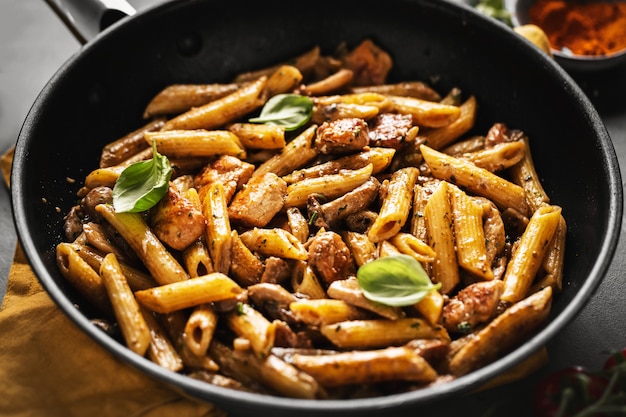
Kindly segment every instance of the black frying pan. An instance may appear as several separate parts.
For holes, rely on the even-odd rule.
[[[506,27],[466,7],[442,0],[353,1],[321,0],[305,4],[282,0],[269,2],[176,0],[122,20],[89,42],[55,74],[35,102],[19,136],[12,173],[12,193],[14,217],[20,241],[37,276],[60,308],[83,330],[113,354],[159,380],[195,397],[207,400],[235,414],[286,416],[333,415],[385,415],[391,412],[416,414],[419,406],[471,390],[532,354],[575,317],[592,295],[607,270],[617,244],[621,224],[623,199],[619,168],[611,140],[594,107],[567,74],[550,59]],[[390,80],[422,79],[431,82],[441,93],[459,85],[466,95],[474,94],[480,104],[477,131],[483,133],[496,120],[526,131],[532,141],[533,155],[545,187],[555,204],[562,205],[568,228],[564,291],[556,297],[550,323],[526,344],[491,365],[449,383],[414,392],[379,398],[342,401],[305,401],[249,394],[219,388],[170,372],[135,354],[88,322],[93,313],[57,272],[53,249],[61,239],[63,215],[75,204],[79,183],[68,183],[67,178],[81,179],[97,165],[102,146],[143,124],[142,111],[149,99],[168,83],[228,82],[239,72],[260,68],[297,55],[317,44],[330,53],[342,40],[353,46],[367,36],[391,53],[396,63]]]

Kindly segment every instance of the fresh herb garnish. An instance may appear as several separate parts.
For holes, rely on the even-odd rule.
[[[153,158],[149,160],[140,161],[133,164],[124,169],[115,184],[113,191],[113,206],[117,212],[142,212],[148,210],[158,203],[167,191],[172,171],[171,166],[167,157],[157,152],[156,143],[153,142],[152,146],[153,150]]]
[[[415,304],[424,298],[430,291],[437,290],[442,284],[433,284],[420,263],[412,257],[407,255],[395,255],[377,259],[361,266],[357,272],[357,280],[366,298],[386,305],[400,307]]]
[[[279,94],[270,98],[263,107],[259,116],[248,120],[252,123],[263,123],[280,126],[284,127],[287,131],[295,130],[307,123],[311,119],[313,108],[313,102],[309,97],[296,94]]]

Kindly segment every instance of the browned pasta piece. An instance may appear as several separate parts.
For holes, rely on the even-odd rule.
[[[355,351],[324,355],[317,355],[293,354],[293,361],[296,367],[311,375],[321,384],[326,387],[334,387],[355,384],[368,384],[389,381],[409,381],[425,383],[434,381],[437,377],[437,373],[424,358],[411,349],[404,347],[390,347],[386,349],[362,351]]]
[[[543,261],[545,254],[561,220],[561,207],[552,205],[540,207],[532,216],[508,264],[504,277],[505,288],[501,297],[503,301],[514,303],[526,297],[530,288]]]
[[[410,167],[406,167],[394,172],[389,182],[378,216],[372,225],[368,232],[368,238],[374,242],[378,242],[388,239],[400,231],[406,222],[409,216],[413,195],[413,187],[415,186],[419,172],[418,168]]]
[[[345,349],[370,349],[403,344],[415,339],[427,338],[449,340],[449,336],[446,330],[440,326],[432,326],[426,321],[420,318],[406,318],[394,320],[381,319],[367,320],[355,320],[339,322],[321,326],[319,331],[336,346]]]
[[[432,264],[432,278],[433,282],[442,284],[440,290],[442,294],[447,294],[456,288],[460,281],[453,229],[452,218],[452,209],[449,196],[449,187],[447,182],[443,181],[438,186],[429,199],[424,210],[424,215],[428,232],[428,243],[436,251],[436,258]]]
[[[160,313],[169,313],[175,311],[208,303],[226,300],[235,300],[246,294],[245,291],[235,282],[227,276],[218,272],[214,272],[200,277],[190,278],[184,281],[177,282],[134,292],[135,296],[141,304],[154,311]]]
[[[230,94],[201,106],[193,108],[167,121],[161,130],[196,129],[205,129],[210,130],[234,121],[240,117],[249,113],[257,109],[263,105],[266,99],[263,95],[267,79],[265,75],[255,81],[245,85]]]
[[[101,276],[113,309],[116,318],[127,346],[134,352],[142,356],[147,352],[151,342],[151,335],[148,326],[137,302],[126,280],[114,254],[108,254],[104,258],[99,272]]]

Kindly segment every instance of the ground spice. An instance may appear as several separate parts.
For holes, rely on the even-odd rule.
[[[570,52],[577,55],[607,55],[626,48],[626,2],[602,1],[546,0],[537,0],[531,6],[529,13],[530,23],[537,25],[546,32],[552,48],[566,53]]]

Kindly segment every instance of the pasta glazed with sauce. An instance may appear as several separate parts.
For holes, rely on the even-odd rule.
[[[65,241],[57,246],[57,262],[65,278],[109,321],[119,323],[119,339],[133,351],[174,372],[233,389],[297,398],[328,399],[377,396],[423,388],[473,372],[521,345],[547,321],[553,295],[561,291],[566,225],[559,206],[553,205],[538,180],[526,134],[499,121],[482,134],[472,133],[478,101],[456,88],[442,95],[422,81],[386,82],[393,60],[385,51],[368,39],[351,49],[341,44],[333,56],[322,55],[317,46],[284,64],[240,75],[230,84],[172,85],[157,94],[144,110],[146,125],[104,146],[100,165],[87,175],[79,192],[80,202],[65,216]],[[357,279],[360,268],[385,259],[416,261],[426,275],[427,291],[403,304],[375,300]],[[114,209],[113,190],[123,172],[139,160],[156,162],[159,155],[172,170],[158,203],[143,211],[123,211]],[[273,98],[286,98],[270,111],[272,119],[265,112]]]

